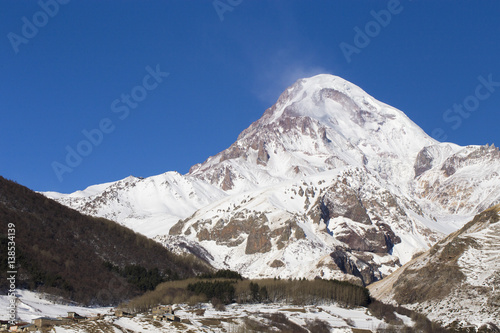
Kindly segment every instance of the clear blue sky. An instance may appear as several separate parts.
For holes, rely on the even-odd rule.
[[[429,134],[439,127],[448,140],[462,145],[492,143],[499,144],[500,84],[485,87],[478,78],[500,82],[500,1],[474,1],[383,1],[283,1],[228,0],[212,1],[144,1],[50,0],[35,1],[5,0],[0,3],[0,111],[0,175],[39,191],[71,192],[94,184],[117,180],[131,175],[145,177],[169,171],[188,172],[189,167],[226,148],[236,140],[238,134],[272,105],[283,90],[297,79],[320,73],[332,73],[355,83],[376,98],[402,110]],[[66,163],[67,147],[76,151],[79,147],[87,156]],[[472,111],[462,115],[453,110],[453,105],[466,102]],[[90,148],[83,130],[94,134]],[[54,169],[54,161],[59,166],[59,178]],[[357,32],[367,33],[369,42]],[[102,139],[94,130],[100,127]]]

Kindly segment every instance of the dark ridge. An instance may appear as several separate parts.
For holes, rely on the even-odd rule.
[[[199,274],[212,272],[212,268],[193,256],[178,256],[152,240],[112,221],[84,215],[14,182],[0,176],[0,247],[1,255],[0,289],[3,293],[8,290],[7,271],[9,241],[15,240],[16,270],[16,287],[45,292],[84,304],[115,304],[138,295],[146,289],[154,289],[158,283],[175,279],[193,277]],[[15,238],[9,238],[7,230],[15,224]]]

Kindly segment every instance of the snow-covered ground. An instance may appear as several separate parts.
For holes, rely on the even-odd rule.
[[[358,308],[348,309],[333,305],[296,306],[279,304],[250,304],[246,305],[236,304],[227,305],[225,311],[216,311],[211,304],[200,304],[196,306],[175,305],[175,315],[180,318],[181,322],[162,322],[153,320],[150,316],[140,314],[132,318],[118,318],[112,315],[113,307],[92,308],[68,305],[55,304],[43,298],[41,294],[23,290],[18,290],[18,316],[20,320],[30,322],[36,318],[44,316],[51,317],[66,316],[69,311],[76,312],[81,315],[92,317],[102,313],[101,319],[88,321],[55,327],[55,333],[100,332],[187,332],[236,332],[249,321],[255,323],[269,325],[269,319],[265,317],[274,313],[282,313],[292,322],[303,327],[309,322],[317,319],[330,324],[332,332],[352,332],[352,328],[356,328],[374,331],[380,327],[385,327],[385,323],[369,314],[365,308]],[[9,298],[4,295],[0,295],[0,320],[8,319],[8,306]],[[402,316],[402,320],[408,325],[412,323],[409,318]]]
[[[76,312],[83,316],[95,316],[98,314],[111,313],[112,308],[106,307],[80,307],[72,305],[56,304],[49,300],[51,296],[25,290],[16,290],[17,302],[17,315],[19,320],[27,322],[30,322],[34,319],[41,317],[52,317],[56,318],[60,316],[67,316],[67,312]],[[9,320],[8,307],[11,298],[6,295],[0,295],[0,320]]]

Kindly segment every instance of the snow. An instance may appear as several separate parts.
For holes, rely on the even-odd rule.
[[[458,263],[462,271],[466,276],[466,282],[473,286],[482,287],[486,287],[490,285],[491,279],[495,273],[500,267],[500,252],[498,247],[500,243],[500,225],[492,225],[476,232],[467,233],[467,237],[473,239],[482,246],[478,249],[471,247],[459,258]]]
[[[212,185],[193,177],[183,176],[176,172],[169,172],[143,179],[130,176],[117,182],[92,186],[83,191],[67,195],[50,193],[43,193],[51,198],[57,199],[62,203],[85,213],[114,220],[128,227],[149,237],[153,237],[166,231],[179,220],[192,214],[198,209],[210,203],[227,195],[221,190]]]
[[[74,192],[70,194],[64,194],[56,192],[46,192],[42,193],[49,197],[55,199],[60,199],[68,197],[75,198],[83,198],[90,197],[104,191],[105,190],[109,187],[115,183],[113,182],[109,182],[105,183],[94,185],[88,187],[84,190]],[[134,177],[130,176],[123,180],[129,179]]]
[[[25,290],[21,290],[17,289],[15,293],[18,299],[17,308],[17,317],[23,321],[31,322],[31,320],[41,317],[52,317],[56,318],[60,316],[67,316],[67,312],[76,312],[83,316],[95,316],[100,313],[101,315],[108,312],[112,309],[108,307],[81,307],[72,305],[56,304],[43,297],[46,296],[51,296]],[[10,299],[7,295],[0,295],[0,317],[3,320],[8,320],[8,307]]]

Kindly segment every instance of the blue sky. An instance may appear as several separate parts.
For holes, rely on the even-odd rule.
[[[2,77],[0,81],[0,175],[39,191],[71,192],[94,184],[121,179],[130,175],[145,177],[169,171],[188,172],[189,167],[226,148],[236,140],[237,136],[275,102],[281,92],[299,78],[326,72],[338,75],[356,84],[376,98],[402,110],[428,133],[458,144],[500,144],[498,126],[500,118],[500,1],[351,1],[267,1],[247,0],[185,1],[145,1],[49,0],[33,1],[5,0],[0,3],[0,62]],[[83,156],[66,158],[70,151],[79,152]]]

